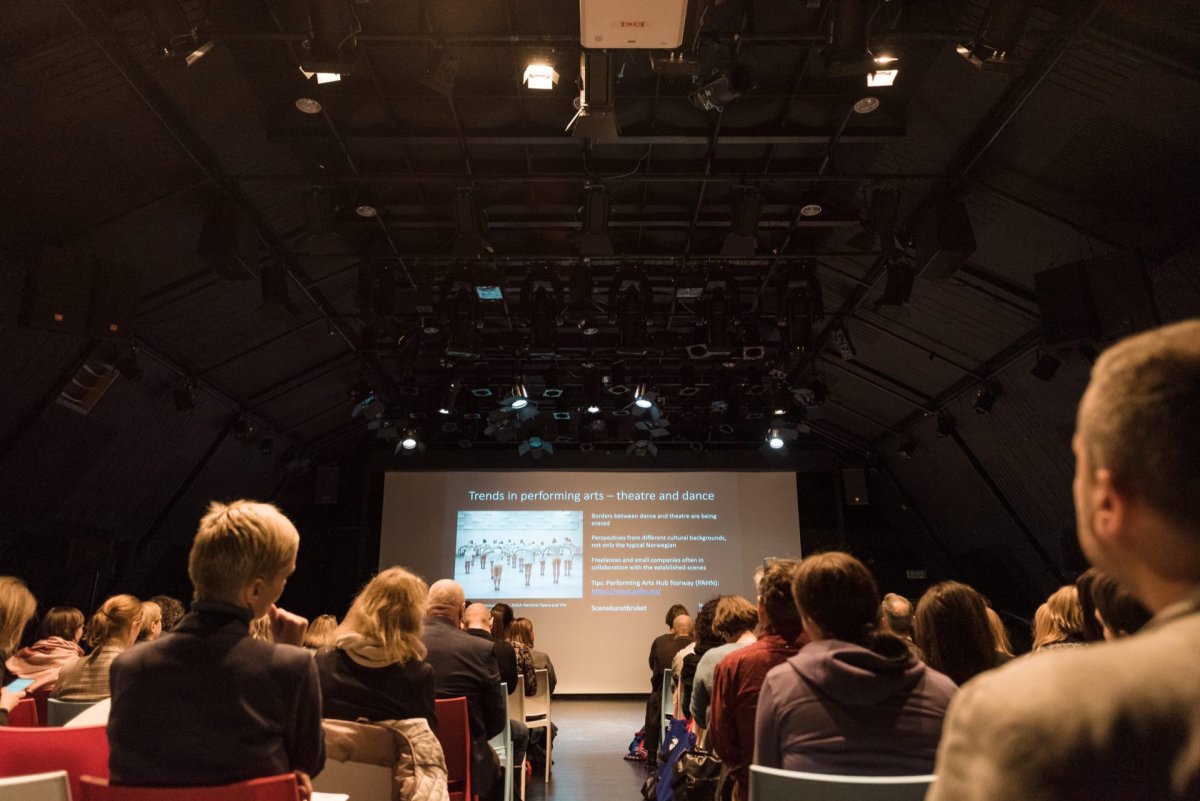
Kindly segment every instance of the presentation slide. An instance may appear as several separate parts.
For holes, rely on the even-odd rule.
[[[670,605],[683,602],[694,616],[703,602],[723,594],[738,594],[754,600],[753,573],[766,557],[801,553],[799,513],[793,473],[741,472],[528,472],[389,472],[385,478],[379,567],[402,565],[432,581],[450,577],[462,584],[469,601],[511,603],[516,615],[532,620],[537,648],[548,653],[556,668],[559,693],[615,694],[649,692],[650,676],[647,658],[652,639],[667,630],[663,619]]]

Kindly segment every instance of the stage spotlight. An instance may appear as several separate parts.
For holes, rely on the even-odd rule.
[[[619,137],[615,106],[615,75],[612,56],[608,51],[583,49],[580,59],[580,95],[576,102],[578,110],[566,127],[574,136],[589,139],[614,139]]]
[[[1052,379],[1061,365],[1060,360],[1046,352],[1039,352],[1035,365],[1031,370],[1031,374],[1040,380],[1048,382]]]
[[[807,351],[811,345],[811,335],[814,322],[823,318],[823,295],[820,283],[811,269],[803,270],[792,268],[785,271],[781,276],[778,292],[782,302],[776,324],[781,328],[781,341],[785,341],[792,351]]]
[[[532,459],[540,459],[545,455],[553,455],[554,449],[552,445],[539,436],[531,436],[518,446],[518,456],[530,455]]]
[[[141,0],[139,5],[150,26],[153,35],[155,48],[163,58],[177,58],[182,56],[186,66],[191,66],[210,52],[214,45],[213,41],[199,34],[197,25],[192,24],[185,8],[178,0]]]
[[[335,229],[336,209],[333,197],[330,191],[318,185],[310,188],[303,193],[303,205],[307,231],[311,235],[320,235],[332,233]]]
[[[731,257],[753,257],[757,249],[756,230],[760,219],[762,200],[756,187],[747,186],[743,187],[735,187],[731,231],[726,237],[720,255]]]
[[[979,388],[976,393],[972,403],[972,407],[977,414],[989,414],[997,398],[997,394],[994,386],[988,382],[984,382]]]
[[[523,76],[523,82],[530,90],[552,90],[559,80],[559,75],[552,65],[540,60],[528,63]]]
[[[785,441],[782,435],[782,431],[777,428],[773,428],[768,431],[766,440],[770,448],[776,450],[784,449]]]
[[[873,57],[874,69],[867,76],[867,87],[876,87],[892,86],[898,76],[899,69],[895,66],[898,60],[895,56],[881,55]]]
[[[912,265],[905,260],[894,260],[887,264],[887,279],[884,291],[877,302],[877,306],[902,306],[910,300],[913,288],[915,276],[915,271]]]
[[[650,439],[636,439],[627,447],[626,456],[633,455],[639,458],[643,458],[648,454],[655,458],[658,453],[658,448]]]
[[[453,412],[461,386],[460,380],[456,377],[451,377],[446,379],[438,409],[438,413],[442,415],[448,416]]]
[[[458,69],[458,59],[456,54],[442,47],[436,47],[432,52],[425,72],[420,81],[421,84],[438,93],[447,97],[452,96]]]
[[[752,69],[744,63],[734,63],[725,71],[721,73],[713,80],[691,93],[689,98],[693,105],[703,111],[723,111],[724,107],[756,88],[756,80]]]
[[[652,311],[653,295],[649,280],[643,272],[635,268],[622,268],[617,271],[610,286],[609,295],[610,321],[618,326],[619,343],[617,352],[622,355],[643,355],[646,351],[648,319]]]
[[[398,444],[401,449],[410,451],[416,449],[418,442],[415,432],[409,430],[400,440]]]
[[[524,409],[529,406],[529,397],[527,388],[523,381],[517,381],[511,387],[509,393],[501,402],[502,407],[513,410],[519,410]]]
[[[350,74],[357,49],[357,37],[362,29],[353,6],[353,0],[307,0],[310,29],[310,36],[300,54],[300,70],[308,79],[315,75],[318,83],[326,83],[340,80],[342,76]]]
[[[972,40],[957,47],[957,52],[975,66],[981,69],[1006,69],[1012,66],[1011,56],[1016,52],[1034,5],[1034,0],[991,0],[978,31]]]
[[[657,398],[657,394],[648,390],[645,384],[639,384],[634,393],[634,405],[640,409],[648,410],[654,407]]]

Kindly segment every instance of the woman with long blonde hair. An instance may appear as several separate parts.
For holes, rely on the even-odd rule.
[[[23,581],[14,577],[0,575],[0,666],[17,650],[25,628],[36,612],[36,600]],[[3,683],[0,687],[0,725],[7,725],[9,714],[22,698],[23,693],[14,693],[2,688],[9,683],[10,677],[6,669],[0,671],[3,675]]]
[[[432,728],[436,725],[433,669],[425,660],[426,650],[421,638],[428,588],[422,579],[401,567],[392,567],[378,573],[355,598],[344,620],[336,629],[332,647],[316,653],[325,718],[346,720],[366,719],[370,721],[426,718]]]
[[[109,671],[114,659],[135,643],[141,627],[142,615],[142,603],[132,595],[123,594],[111,597],[96,611],[87,625],[85,639],[93,649],[90,654],[61,669],[52,698],[69,701],[100,701],[110,696]]]
[[[1084,645],[1083,633],[1083,614],[1076,586],[1072,584],[1061,587],[1051,595],[1036,611],[1034,621],[1034,636],[1032,652]]]

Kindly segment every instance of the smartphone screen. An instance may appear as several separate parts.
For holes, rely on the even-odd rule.
[[[23,692],[25,690],[33,683],[34,679],[17,679],[5,687],[8,691],[15,693]]]

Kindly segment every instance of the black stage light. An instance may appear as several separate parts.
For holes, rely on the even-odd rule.
[[[975,66],[982,69],[1006,69],[1013,65],[1012,57],[1016,51],[1034,6],[1034,0],[991,0],[980,26],[973,40],[957,47],[957,52]]]

